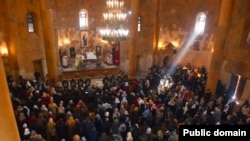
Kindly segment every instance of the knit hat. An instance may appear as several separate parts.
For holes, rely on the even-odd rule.
[[[87,141],[87,139],[83,136],[81,139],[81,141]]]
[[[43,92],[42,97],[46,97],[47,96],[46,92]]]
[[[128,102],[126,97],[123,97],[122,100],[122,102]]]
[[[125,86],[129,86],[128,82],[125,82]]]
[[[37,105],[35,105],[34,104],[33,109],[39,109]]]
[[[116,104],[120,103],[120,101],[118,97],[115,98],[115,102]]]
[[[48,111],[47,107],[44,105],[42,105],[41,108],[41,110]]]
[[[100,114],[96,114],[96,118],[98,119],[102,119],[101,118]]]
[[[27,128],[25,128],[24,131],[24,135],[29,135],[30,134],[30,130]]]
[[[65,114],[68,115],[72,115],[71,111],[69,111]]]
[[[32,130],[30,136],[31,139],[33,139],[37,138],[37,134],[35,130]]]
[[[128,115],[129,114],[127,110],[123,113],[126,115]]]
[[[23,128],[27,128],[27,123],[24,123],[23,126]]]
[[[18,111],[22,111],[23,109],[23,108],[20,104],[17,108]]]
[[[109,117],[109,112],[105,112],[105,116],[108,117]]]
[[[54,123],[53,118],[50,117],[49,120],[50,123],[53,123],[53,121]]]
[[[151,132],[151,128],[149,126],[146,131],[147,134],[150,134]]]
[[[138,128],[139,128],[139,126],[136,122],[135,127]]]
[[[114,109],[114,113],[116,113],[120,111],[118,110],[120,109],[116,108]]]
[[[73,100],[71,100],[73,99],[69,100],[69,104],[74,104]]]

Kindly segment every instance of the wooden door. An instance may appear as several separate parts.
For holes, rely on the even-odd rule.
[[[233,97],[235,93],[236,87],[237,89],[238,75],[234,74],[232,74],[231,77],[230,83],[228,91],[228,97],[229,99],[233,98]]]
[[[35,60],[34,62],[33,60],[34,73],[36,71],[40,73],[40,81],[44,81],[45,80],[44,77],[43,69],[42,60]]]

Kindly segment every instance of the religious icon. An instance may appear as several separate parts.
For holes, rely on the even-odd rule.
[[[96,46],[96,56],[101,56],[101,46]]]
[[[69,51],[70,49],[70,56],[71,58],[75,58],[76,54],[75,51],[75,47],[70,47]]]
[[[113,46],[112,50],[113,54],[114,65],[117,65],[117,67],[120,63],[120,44],[116,44],[118,45]]]
[[[199,41],[195,41],[193,45],[193,49],[198,51],[199,49],[200,51],[200,42]]]
[[[86,32],[81,32],[81,47],[88,47],[88,32],[84,31]]]

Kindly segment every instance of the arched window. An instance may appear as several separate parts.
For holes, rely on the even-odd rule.
[[[87,30],[88,28],[88,13],[86,9],[81,9],[79,13],[79,22],[80,30]]]
[[[28,33],[29,32],[31,33],[36,31],[35,30],[34,27],[35,29],[34,25],[35,27],[34,22],[33,15],[30,13],[28,13],[26,18],[27,18]]]
[[[203,12],[201,12],[197,15],[196,20],[195,26],[194,33],[200,35],[204,34],[205,25],[206,21],[206,14]]]

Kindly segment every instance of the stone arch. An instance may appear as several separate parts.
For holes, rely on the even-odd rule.
[[[250,67],[246,62],[242,61],[237,61],[233,62],[229,64],[228,65],[228,70],[231,74],[232,73],[240,75],[245,78],[249,78],[250,76],[249,71],[250,73]]]
[[[249,33],[250,29],[250,17],[247,19],[246,20],[244,24],[244,27],[241,35],[240,48],[241,48],[245,49],[250,47],[250,31]]]

